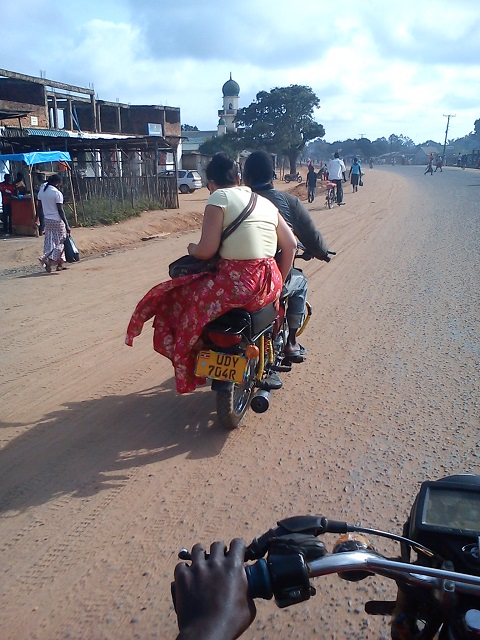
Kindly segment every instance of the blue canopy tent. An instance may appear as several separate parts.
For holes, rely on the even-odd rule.
[[[69,152],[55,151],[43,151],[45,152],[37,151],[33,152],[14,154],[0,154],[0,160],[4,163],[8,161],[24,162],[28,166],[41,163],[50,162],[70,162],[71,158]]]
[[[29,171],[30,184],[32,184],[32,165],[51,162],[58,162],[65,163],[69,169],[68,163],[71,162],[71,157],[68,152],[60,151],[33,151],[33,152],[13,154],[0,154],[0,163],[1,161],[6,168],[6,162],[22,162],[28,167]],[[74,194],[70,169],[68,172],[72,196],[72,208],[76,225],[78,224]],[[35,215],[36,213],[35,199],[32,199],[33,211]]]

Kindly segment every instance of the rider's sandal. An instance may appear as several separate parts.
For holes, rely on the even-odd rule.
[[[258,388],[269,391],[273,390],[277,390],[282,388],[283,384],[280,378],[277,373],[270,372],[265,378],[257,382],[256,385]]]

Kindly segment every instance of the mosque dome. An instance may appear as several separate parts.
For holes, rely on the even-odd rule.
[[[230,79],[223,85],[222,90],[223,96],[226,97],[228,96],[231,97],[235,96],[238,97],[240,92],[240,88],[237,82],[232,79],[232,76],[230,72]]]
[[[218,123],[218,125],[222,125],[225,126],[226,124],[225,120],[222,118],[221,117]]]

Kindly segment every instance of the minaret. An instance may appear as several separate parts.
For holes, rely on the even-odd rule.
[[[219,118],[223,121],[221,128],[219,121],[218,134],[222,136],[224,132],[236,132],[236,126],[234,120],[238,110],[238,103],[240,88],[237,82],[232,79],[232,75],[230,72],[230,79],[222,86],[223,100],[223,109],[218,111]],[[222,133],[220,132],[222,128]]]

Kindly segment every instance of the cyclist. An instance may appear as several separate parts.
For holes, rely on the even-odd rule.
[[[344,204],[343,201],[343,194],[342,177],[344,182],[346,182],[346,168],[344,162],[341,160],[338,152],[335,152],[334,157],[329,163],[328,168],[328,179],[336,184],[337,199],[337,203],[339,206]]]
[[[329,262],[328,248],[325,241],[315,225],[307,210],[297,197],[274,188],[272,183],[273,171],[273,164],[271,156],[263,151],[254,151],[247,159],[244,166],[244,180],[246,185],[251,187],[252,191],[270,200],[277,208],[309,255],[321,260]],[[285,282],[282,296],[288,295],[287,319],[289,330],[288,342],[285,346],[285,357],[292,362],[303,362],[306,351],[302,345],[297,342],[296,335],[302,324],[305,312],[307,293],[307,281],[302,271],[293,267]]]

